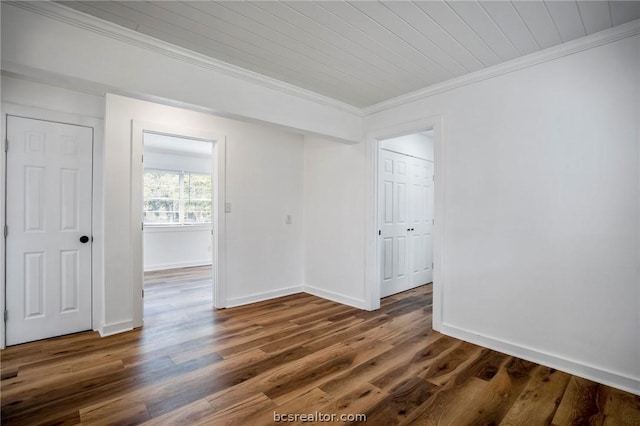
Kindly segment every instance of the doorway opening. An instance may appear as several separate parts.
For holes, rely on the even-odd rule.
[[[379,140],[378,151],[378,196],[379,274],[380,297],[384,297],[433,282],[433,266],[434,188],[434,130],[426,130],[411,134]]]
[[[433,293],[432,318],[432,328],[437,331],[441,330],[442,320],[442,298],[445,279],[442,266],[444,261],[445,199],[445,143],[443,135],[444,119],[443,115],[434,115],[400,123],[370,131],[367,135],[366,156],[367,193],[365,235],[366,248],[365,257],[365,293],[369,310],[379,309],[381,304],[382,248],[382,230],[380,226],[380,201],[382,197],[380,193],[380,158],[382,141],[397,138],[401,136],[425,132],[431,136],[433,149],[433,196],[432,245],[432,289]]]
[[[178,124],[163,124],[133,120],[131,154],[132,160],[131,171],[131,206],[133,323],[133,328],[143,326],[145,269],[163,270],[196,267],[201,269],[183,270],[187,282],[196,278],[204,282],[200,289],[209,309],[226,307],[225,274],[225,225],[224,204],[226,143],[224,137],[205,130],[186,128]],[[176,293],[166,292],[162,295],[169,307],[175,300]],[[188,295],[195,291],[183,288],[182,294]],[[187,306],[183,305],[182,313],[187,312]],[[145,192],[145,177],[147,177],[147,187]]]
[[[154,318],[164,312],[183,310],[197,305],[210,307],[213,303],[213,237],[213,147],[214,141],[197,139],[148,131],[142,132],[143,155],[143,246],[145,319]]]

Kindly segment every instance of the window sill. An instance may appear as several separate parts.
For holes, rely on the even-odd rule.
[[[155,225],[145,224],[144,227],[144,232],[147,233],[174,232],[188,232],[209,231],[213,228],[211,224],[185,225]]]

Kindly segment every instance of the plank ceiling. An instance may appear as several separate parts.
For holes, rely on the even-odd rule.
[[[456,77],[640,18],[640,1],[382,1],[293,1],[59,1],[64,5],[190,50],[300,87],[358,107],[364,107]]]

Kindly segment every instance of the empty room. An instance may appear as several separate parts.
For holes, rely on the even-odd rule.
[[[3,425],[197,425],[351,424],[392,425],[640,425],[640,1],[1,1],[1,108],[4,149],[0,151],[0,226],[3,230],[0,248],[0,419]]]

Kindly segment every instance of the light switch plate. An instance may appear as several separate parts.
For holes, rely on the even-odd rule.
[[[225,213],[231,213],[232,209],[232,206],[230,202],[226,202],[228,203],[225,203]]]

